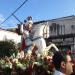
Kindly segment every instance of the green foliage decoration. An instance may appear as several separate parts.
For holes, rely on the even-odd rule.
[[[15,51],[16,54],[16,49],[17,51],[15,43],[12,41],[11,40],[9,41],[5,40],[7,41],[0,41],[0,57],[5,57],[6,56],[10,57]]]

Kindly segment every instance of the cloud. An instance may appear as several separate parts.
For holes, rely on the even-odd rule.
[[[0,15],[0,22],[3,22],[5,19],[3,15],[1,13]]]

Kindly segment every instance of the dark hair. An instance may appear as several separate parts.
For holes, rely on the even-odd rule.
[[[56,70],[60,70],[61,63],[62,61],[66,61],[66,53],[60,52],[59,51],[55,53],[53,57],[53,63],[55,67]]]

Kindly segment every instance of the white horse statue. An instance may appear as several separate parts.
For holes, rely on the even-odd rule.
[[[38,47],[37,54],[42,54],[40,55],[46,56],[47,55],[49,50],[53,47],[56,51],[60,51],[59,50],[55,44],[53,43],[52,43],[48,46],[46,46],[46,42],[44,38],[45,35],[45,37],[49,36],[49,32],[48,29],[49,31],[48,27],[49,29],[48,25],[40,25],[36,28],[38,29],[35,29],[34,33],[35,32],[33,36],[33,39],[37,39],[33,41],[37,46]]]
[[[22,24],[21,26],[21,32],[24,33],[25,33],[25,42],[27,46],[31,46],[32,43],[36,43],[35,44],[38,48],[38,50],[36,52],[37,55],[42,55],[43,56],[48,54],[48,50],[52,47],[55,48],[56,51],[58,51],[58,49],[55,45],[54,43],[53,45],[53,43],[48,46],[47,48],[46,43],[46,42],[43,36],[46,32],[47,35],[46,31],[48,30],[46,30],[48,27],[48,25],[42,25],[36,26],[37,28],[34,27],[32,30],[32,33],[35,33],[33,34],[32,35],[32,41],[30,38],[28,32],[24,31],[23,26]],[[31,48],[30,50],[31,47],[29,47],[28,50],[28,54],[31,54],[32,52]],[[35,28],[35,29],[34,30],[34,28]]]

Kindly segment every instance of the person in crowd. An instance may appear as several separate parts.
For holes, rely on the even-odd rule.
[[[72,60],[70,56],[71,55],[66,54],[66,52],[63,53],[58,51],[58,52],[55,53],[53,57],[54,70],[54,74],[52,75],[71,75],[71,74],[73,71],[73,66],[72,68],[73,65]]]

